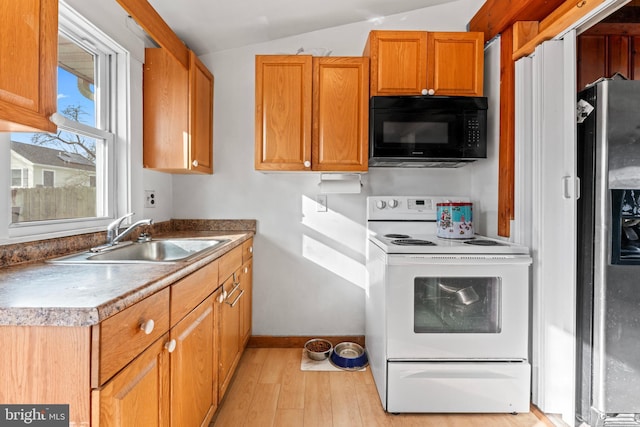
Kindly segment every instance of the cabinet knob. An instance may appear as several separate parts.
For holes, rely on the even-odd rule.
[[[164,346],[166,350],[170,353],[172,353],[176,348],[177,344],[175,339],[171,339],[170,341],[166,342]]]
[[[247,274],[248,272],[248,267],[244,267],[244,273]]]
[[[253,246],[249,247],[249,252],[252,253],[253,253],[253,247],[251,247]]]
[[[192,164],[194,167],[198,167],[199,163],[198,160],[194,160],[192,163]]]
[[[155,326],[153,319],[150,319],[140,324],[140,330],[141,330],[147,335],[151,334]]]
[[[308,167],[307,168],[311,166],[311,165],[310,161],[304,161],[304,167]]]
[[[433,95],[435,94],[435,90],[433,89],[422,89],[421,93],[423,94],[421,95]]]

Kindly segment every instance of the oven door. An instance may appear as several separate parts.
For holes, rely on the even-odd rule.
[[[389,255],[387,259],[387,278],[385,288],[387,304],[387,360],[526,360],[528,340],[528,290],[530,257],[525,255],[458,255],[450,256],[428,255]]]

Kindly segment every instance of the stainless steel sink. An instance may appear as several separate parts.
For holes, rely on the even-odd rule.
[[[126,244],[108,249],[98,253],[90,252],[85,252],[52,259],[47,262],[72,264],[79,263],[169,263],[185,261],[222,245],[229,240],[199,239],[167,239],[165,240],[153,240],[145,242]]]

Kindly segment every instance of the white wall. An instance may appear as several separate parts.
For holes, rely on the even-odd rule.
[[[253,334],[258,335],[335,335],[364,333],[365,239],[365,200],[367,195],[414,194],[470,196],[480,209],[474,214],[481,219],[480,233],[489,230],[493,213],[483,214],[496,207],[481,203],[473,192],[479,176],[483,198],[496,186],[497,158],[487,159],[483,168],[474,165],[456,169],[373,169],[363,176],[363,193],[356,195],[328,195],[328,213],[316,213],[315,199],[318,192],[319,173],[261,173],[254,170],[254,74],[256,54],[294,53],[300,48],[327,48],[333,51],[332,55],[361,56],[369,30],[375,29],[400,29],[464,31],[468,22],[482,4],[482,0],[463,0],[386,18],[378,23],[363,22],[208,55],[201,58],[215,76],[214,137],[214,176],[173,176],[173,218],[248,218],[258,220],[258,232],[255,241]]]

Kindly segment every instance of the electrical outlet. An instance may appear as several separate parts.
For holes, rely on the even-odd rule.
[[[145,190],[145,208],[154,208],[156,204],[156,200],[155,191],[153,190]]]
[[[317,208],[317,212],[327,212],[328,207],[327,202],[327,195],[325,194],[318,194],[316,198]]]

